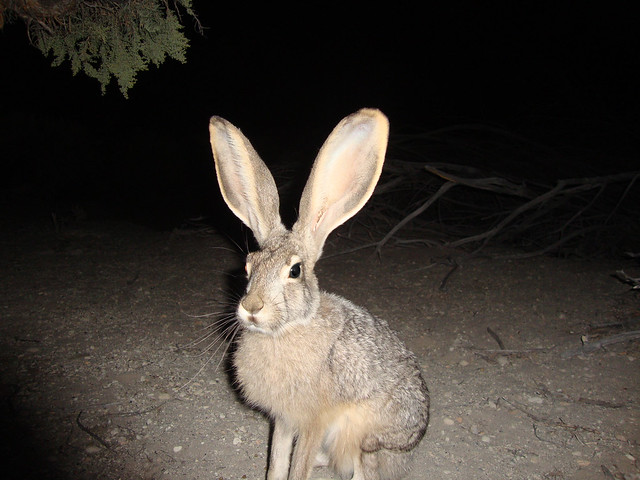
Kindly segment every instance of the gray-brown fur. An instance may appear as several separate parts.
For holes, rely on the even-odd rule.
[[[242,330],[233,360],[237,380],[247,403],[267,413],[274,423],[268,480],[307,480],[316,462],[327,463],[345,478],[360,480],[396,479],[406,473],[412,452],[427,430],[430,397],[414,356],[390,329],[387,323],[341,297],[320,291],[313,269],[328,234],[360,210],[371,194],[380,174],[386,148],[388,129],[386,117],[376,110],[364,109],[345,118],[333,131],[318,154],[300,203],[300,217],[290,232],[280,222],[278,194],[272,176],[244,135],[227,121],[214,116],[210,123],[211,141],[221,191],[231,210],[255,233],[260,249],[247,257],[248,284],[246,293],[239,303],[237,313]]]

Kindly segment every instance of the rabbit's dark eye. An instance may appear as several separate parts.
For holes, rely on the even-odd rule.
[[[289,277],[295,279],[295,278],[299,278],[301,274],[301,263],[296,263],[290,268]]]

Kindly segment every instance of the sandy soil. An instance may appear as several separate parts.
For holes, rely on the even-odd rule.
[[[223,356],[227,345],[215,329],[216,314],[227,309],[229,286],[235,284],[244,261],[233,245],[221,235],[191,231],[157,232],[125,223],[81,223],[54,233],[49,225],[10,228],[2,233],[0,292],[0,432],[0,477],[9,479],[263,479],[265,474],[270,427],[266,418],[242,405],[229,383]],[[325,258],[317,267],[322,288],[344,295],[386,319],[418,356],[432,395],[432,419],[408,479],[640,479],[640,342],[619,342],[585,352],[581,349],[626,331],[639,330],[639,297],[610,275],[618,268],[638,277],[640,269],[628,260],[579,260],[539,257],[526,260],[465,259],[456,251],[387,248],[380,262],[367,251]],[[460,265],[440,288],[450,269],[449,258]],[[334,236],[326,252],[341,250]],[[314,478],[327,477],[329,472],[315,471]]]

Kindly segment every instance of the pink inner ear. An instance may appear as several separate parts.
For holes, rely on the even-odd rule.
[[[318,211],[314,223],[312,227],[312,231],[322,230],[321,226],[324,221],[330,223],[325,228],[334,229],[339,218],[345,214],[346,207],[352,204],[354,193],[358,188],[357,177],[358,173],[357,170],[358,162],[351,161],[337,168],[337,172],[327,174],[326,178],[335,178],[336,180],[331,184],[331,188],[324,192],[325,194],[322,207]]]
[[[356,179],[358,162],[353,161],[354,154],[351,159],[349,157],[350,162],[344,167],[338,169],[339,175],[329,175],[337,179],[334,184],[334,188],[331,189],[329,193],[330,200],[329,201],[330,204],[337,203],[342,198],[349,197],[348,192],[351,192],[358,185],[353,185]]]

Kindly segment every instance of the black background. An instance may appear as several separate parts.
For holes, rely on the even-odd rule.
[[[563,176],[577,177],[638,169],[638,97],[640,62],[640,36],[631,2],[540,2],[432,2],[410,7],[401,2],[382,5],[297,4],[278,10],[271,4],[257,7],[241,2],[232,7],[215,2],[195,1],[194,6],[205,29],[204,36],[196,33],[189,18],[185,17],[186,33],[191,41],[186,65],[172,60],[138,75],[138,82],[125,100],[113,82],[103,97],[97,82],[80,74],[72,76],[68,62],[54,69],[40,52],[29,45],[23,23],[6,25],[0,36],[0,53],[2,60],[1,157],[3,205],[8,212],[45,217],[63,205],[79,203],[94,217],[113,216],[130,218],[164,229],[193,214],[216,215],[219,199],[208,142],[207,120],[213,114],[225,117],[242,129],[268,164],[284,162],[299,168],[302,179],[326,135],[342,117],[364,106],[381,108],[391,120],[391,154],[396,136],[463,124],[481,124],[504,128],[561,151],[572,151],[566,166],[541,162],[538,174],[555,178]],[[486,167],[509,170],[510,160],[507,156]],[[420,153],[427,162],[430,153],[427,147]]]

